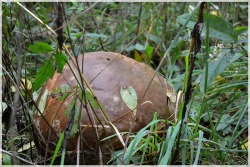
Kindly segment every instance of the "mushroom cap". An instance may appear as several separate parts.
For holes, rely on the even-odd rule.
[[[132,132],[137,132],[142,128],[152,121],[155,111],[158,115],[158,118],[169,119],[174,111],[172,107],[167,103],[166,91],[169,86],[162,77],[157,74],[153,78],[155,71],[151,68],[144,64],[122,55],[118,53],[108,52],[92,52],[77,56],[77,62],[81,72],[83,67],[83,73],[94,92],[97,99],[101,104],[110,122],[116,127],[119,132],[129,132],[132,127]],[[77,142],[79,134],[81,134],[81,148],[87,150],[95,150],[98,145],[106,146],[112,143],[115,148],[120,147],[121,143],[115,138],[108,142],[107,140],[100,142],[100,140],[114,133],[102,112],[98,106],[90,106],[91,102],[85,105],[85,98],[81,98],[81,94],[84,94],[80,88],[82,81],[77,69],[70,60],[69,63],[74,72],[74,75],[67,64],[61,74],[55,73],[53,78],[48,80],[42,89],[37,101],[37,104],[43,116],[36,110],[34,116],[34,121],[36,128],[39,132],[39,145],[45,149],[48,144],[47,150],[51,153],[55,149],[59,136],[66,128],[69,121],[70,115],[74,110],[75,118],[70,119],[73,127],[71,134],[67,142],[67,150],[72,151],[76,150]],[[120,89],[126,89],[129,87],[135,90],[137,98],[137,105],[135,118],[132,111],[128,106],[121,96]],[[76,99],[74,104],[74,98]],[[44,141],[49,143],[44,143]]]

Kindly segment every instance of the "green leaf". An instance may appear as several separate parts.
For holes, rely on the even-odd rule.
[[[45,63],[38,71],[36,75],[35,81],[34,81],[32,89],[33,91],[38,89],[38,88],[44,84],[48,77],[52,78],[54,74],[54,70],[53,65],[51,61],[51,59],[48,59]]]
[[[136,43],[134,48],[139,51],[145,51],[145,46],[139,43]]]
[[[120,90],[120,94],[122,98],[125,103],[129,108],[130,109],[134,111],[134,117],[136,113],[136,109],[135,109],[137,105],[137,95],[135,91],[132,86],[128,86],[130,87],[122,87]]]
[[[146,50],[147,60],[149,60],[150,61],[152,57],[153,49],[154,48],[149,45],[146,46]]]
[[[37,13],[39,18],[43,21],[43,23],[47,24],[49,20],[48,13],[45,7],[42,7],[44,6],[39,3],[38,4],[38,7],[36,7],[36,12],[37,10],[36,14]]]
[[[212,37],[228,42],[233,42],[233,43],[237,41],[238,36],[232,25],[232,24],[229,23],[222,18],[211,14],[206,15],[205,13],[204,15],[204,21],[205,23],[208,18],[209,24],[209,36]],[[185,14],[184,14],[178,17],[177,18],[177,22],[178,22],[183,25],[188,18],[189,18],[191,14],[189,13]],[[193,29],[197,19],[197,15],[194,15],[189,22],[186,27]],[[206,33],[205,26],[204,26],[202,31],[201,36],[205,36],[205,31]]]
[[[59,96],[58,98],[57,96],[57,100],[63,101],[64,100],[70,95],[72,91],[71,91],[72,89],[69,85],[65,84],[61,84],[60,87],[61,88],[59,88],[54,91],[53,90],[53,94]]]
[[[79,32],[75,34],[75,35],[77,39],[81,37],[83,33],[84,32]]]
[[[81,114],[80,111],[81,113],[80,108],[80,107],[76,105],[74,109],[75,109],[74,120],[73,126],[72,127],[70,131],[70,138],[75,138],[76,133],[77,135],[78,129],[78,120],[80,119],[84,116],[79,114]],[[74,108],[74,105],[73,106]],[[80,117],[81,115],[81,118]]]
[[[224,114],[221,119],[219,123],[216,128],[216,131],[222,131],[224,135],[228,134],[228,133],[232,132],[232,126],[230,125],[232,122],[231,116],[227,114]]]
[[[75,105],[76,101],[76,96],[75,94],[72,100],[69,105],[65,111],[64,115],[67,117],[71,114],[70,113]]]
[[[94,109],[98,109],[99,107],[94,98],[89,89],[86,88],[85,91],[86,96],[90,104],[93,108]]]
[[[91,105],[93,109],[99,109],[99,106],[96,101],[94,97],[91,93],[89,89],[87,88],[85,88],[85,95],[90,105]],[[83,103],[85,104],[85,100],[83,95],[82,92],[82,90],[79,94],[81,98]]]
[[[108,38],[109,36],[101,34],[93,33],[85,33],[85,36],[88,37],[102,38]]]
[[[231,57],[229,62],[232,63],[239,59],[239,58],[243,56],[241,53],[235,53],[235,54],[232,58]]]
[[[60,86],[60,90],[62,93],[66,93],[70,91],[71,91],[72,88],[67,84],[61,84]]]
[[[57,51],[55,58],[56,56],[56,63],[58,66],[59,73],[61,73],[65,64],[66,64],[68,60],[67,56],[62,53],[63,52],[59,52]]]
[[[53,48],[47,43],[41,42],[37,42],[34,44],[29,46],[28,50],[31,52],[36,53],[47,53],[53,51]]]
[[[3,159],[2,158],[3,161],[3,165],[12,165],[11,159],[10,155],[4,153],[3,155],[2,153]]]
[[[60,95],[57,99],[57,100],[62,101],[66,99],[68,97],[69,93],[64,93],[64,95],[63,93],[61,97]]]
[[[209,32],[209,36],[212,37],[223,40],[223,41],[230,42],[236,42],[238,37],[238,36],[234,29],[233,25],[226,21],[221,17],[220,17],[210,14],[206,15],[205,13],[204,17],[205,21],[207,18],[209,21],[209,28],[210,26]]]
[[[246,26],[242,27],[236,27],[235,30],[238,35],[240,35],[246,32],[247,34],[248,27]]]
[[[229,63],[228,53],[229,55],[230,53],[230,51],[228,50],[223,50],[220,54],[218,59],[216,61],[212,62],[209,63],[208,75],[207,82],[207,86],[211,85],[211,84],[218,75],[225,70],[225,69]],[[205,74],[205,67],[201,75],[200,82],[200,89],[203,94],[204,94]]]
[[[191,14],[190,13],[186,13],[186,14],[181,15],[177,17],[177,22],[181,24],[181,25],[185,25],[183,24],[190,18]],[[197,20],[197,16],[195,14],[190,20],[186,26],[187,27],[190,29],[193,29],[195,24]]]
[[[157,44],[160,43],[161,39],[158,37],[152,34],[145,34],[146,37]]]

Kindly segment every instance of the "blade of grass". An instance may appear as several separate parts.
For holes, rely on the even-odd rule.
[[[172,153],[172,149],[174,145],[174,142],[178,133],[180,129],[181,121],[175,126],[172,136],[171,134],[171,136],[170,140],[168,144],[167,149],[165,154],[161,160],[159,165],[167,165],[171,157]]]
[[[198,128],[203,130],[204,131],[208,133],[212,133],[212,130],[201,125],[198,125]],[[196,123],[188,123],[187,126],[194,127],[196,127]],[[222,137],[219,135],[215,133],[216,137],[219,139],[224,140],[224,137]]]
[[[190,141],[190,151],[191,149],[190,154],[190,164],[193,164],[194,154],[194,142],[192,141]]]
[[[199,140],[198,138],[199,141],[197,150],[196,157],[194,163],[194,165],[197,165],[198,163],[199,158],[200,154],[201,147],[202,145],[201,146],[204,132],[200,130],[199,131]]]
[[[167,131],[167,136],[165,140],[162,145],[160,153],[158,160],[158,164],[157,162],[158,165],[162,159],[164,154],[166,151],[168,143],[169,143],[173,128],[173,126],[170,126]]]
[[[133,155],[133,152],[136,147],[137,147],[141,140],[149,131],[150,130],[146,130],[146,129],[154,124],[155,124],[161,121],[165,121],[163,120],[154,120],[138,132],[134,139],[133,139],[129,145],[128,149],[127,147],[127,152],[125,154],[124,158],[124,162],[125,166],[127,163],[128,165]]]
[[[64,147],[62,151],[61,162],[60,161],[60,166],[63,166],[65,161],[66,148]]]
[[[185,141],[184,144],[182,147],[182,165],[185,165],[186,164],[186,160],[187,148],[186,150],[187,145]],[[187,137],[187,132],[185,129],[184,138],[185,140]]]
[[[57,142],[56,148],[53,155],[50,165],[51,167],[53,165],[54,161],[58,154],[60,148],[62,144],[62,142],[64,138],[64,131],[60,136],[58,143]]]
[[[143,152],[140,164],[141,166],[143,164],[145,153],[146,155],[146,151],[148,147],[150,139],[152,136],[150,135],[148,135],[146,140],[145,147],[143,147]],[[157,124],[153,124],[150,128],[149,132],[153,132],[154,128],[154,125],[157,126]],[[153,120],[157,120],[157,115],[155,112]]]
[[[243,109],[238,112],[241,112],[240,118],[239,119],[234,130],[231,138],[229,143],[229,147],[231,148],[234,140],[236,139],[238,135],[237,136],[238,129],[242,120],[244,115],[245,115],[248,110],[247,111],[248,105],[248,100],[244,108],[241,108]]]

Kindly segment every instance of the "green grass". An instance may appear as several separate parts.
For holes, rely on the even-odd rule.
[[[184,126],[180,129],[183,102],[178,117],[178,123],[160,119],[155,115],[152,122],[135,134],[131,134],[127,132],[120,132],[124,135],[130,134],[131,141],[125,150],[115,150],[108,164],[166,165],[170,164],[187,165],[235,165],[239,164],[246,165],[248,156],[247,148],[243,148],[248,144],[248,51],[247,16],[246,3],[230,3],[210,3],[211,8],[207,8],[205,13],[218,12],[217,17],[208,17],[204,20],[206,29],[203,33],[201,50],[196,57],[192,83],[193,87],[191,99],[187,106],[187,114],[184,120]],[[68,24],[69,32],[64,32],[66,45],[70,51],[74,49],[76,53],[96,51],[102,50],[101,42],[106,51],[122,52],[129,57],[135,57],[134,51],[148,55],[147,59],[139,59],[144,63],[156,69],[162,59],[162,64],[156,70],[178,91],[187,88],[188,64],[188,53],[192,26],[188,23],[193,23],[197,20],[189,15],[196,15],[197,3],[141,3],[100,3],[92,9],[92,13],[83,11],[89,7],[87,3],[67,3],[65,12],[70,23]],[[16,3],[3,3],[3,22],[7,25],[3,27],[3,75],[5,88],[17,84],[16,80],[25,78],[33,83],[37,72],[48,59],[56,53],[57,43],[55,37],[49,34],[43,24],[53,25],[55,8],[47,3],[38,2],[25,4],[30,13],[24,12],[23,23],[18,17],[21,7]],[[35,91],[20,89],[21,100],[18,106],[23,106],[19,122],[25,125],[21,132],[11,136],[4,134],[3,139],[2,149],[9,154],[4,154],[4,163],[11,164],[9,158],[13,151],[17,151],[19,157],[29,160],[25,161],[18,160],[18,164],[25,164],[36,162],[42,162],[35,147],[28,148],[29,153],[18,151],[26,143],[31,142],[32,131],[31,122],[28,116],[34,109],[29,94],[35,95]],[[18,46],[16,35],[20,31],[21,25],[24,32],[23,51],[21,55],[23,66],[20,78],[16,78],[18,62],[18,57],[16,53]],[[33,46],[37,42],[43,42],[48,44],[49,52],[38,54],[29,52],[29,46]],[[14,92],[9,89],[3,89],[3,105],[14,106]],[[62,152],[61,145],[63,137],[62,133],[51,161],[51,166]],[[52,64],[44,70],[56,68],[55,61],[51,58]],[[32,14],[38,16],[43,23],[38,25]],[[179,148],[176,147],[179,132],[181,132]],[[218,21],[230,25],[226,30]],[[178,151],[176,159],[172,161],[174,151]],[[81,36],[83,29],[87,32],[86,37]],[[14,147],[11,146],[9,141],[14,141]],[[161,127],[168,122],[169,126]],[[71,44],[68,34],[70,34],[72,42]],[[64,164],[64,156],[60,161]],[[2,124],[5,132],[6,125]],[[112,135],[103,140],[116,136]],[[164,134],[158,132],[163,130]],[[142,9],[139,17],[140,8]],[[219,9],[215,9],[216,5]]]

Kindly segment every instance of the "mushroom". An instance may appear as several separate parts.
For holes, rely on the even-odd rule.
[[[67,151],[75,151],[77,147],[78,137],[81,134],[81,149],[90,151],[95,150],[98,146],[105,147],[112,145],[115,149],[122,146],[117,138],[108,142],[106,140],[101,142],[100,140],[110,135],[114,134],[113,126],[120,132],[129,132],[127,131],[137,132],[153,120],[154,111],[158,113],[158,118],[167,119],[171,119],[174,112],[174,103],[167,101],[166,91],[171,88],[159,74],[154,75],[155,71],[146,65],[118,53],[108,52],[91,52],[77,57],[77,62],[79,66],[80,70],[77,69],[71,61],[69,61],[70,66],[66,64],[61,74],[55,73],[53,78],[48,80],[42,89],[38,98],[37,102],[40,112],[36,111],[34,115],[34,123],[40,134],[38,138],[40,147],[48,152],[53,153],[60,135],[66,128],[70,118],[70,114],[74,109],[75,117],[70,121],[73,125],[69,139],[67,142]],[[129,88],[135,92],[137,98],[136,115],[124,100],[121,95],[121,90]],[[83,73],[96,96],[91,95],[85,84],[81,88],[82,82],[79,72],[81,70],[83,65]],[[100,103],[112,126],[111,127],[100,108],[95,103],[95,97]],[[85,104],[84,93],[90,102]],[[70,67],[73,69],[73,74]]]

